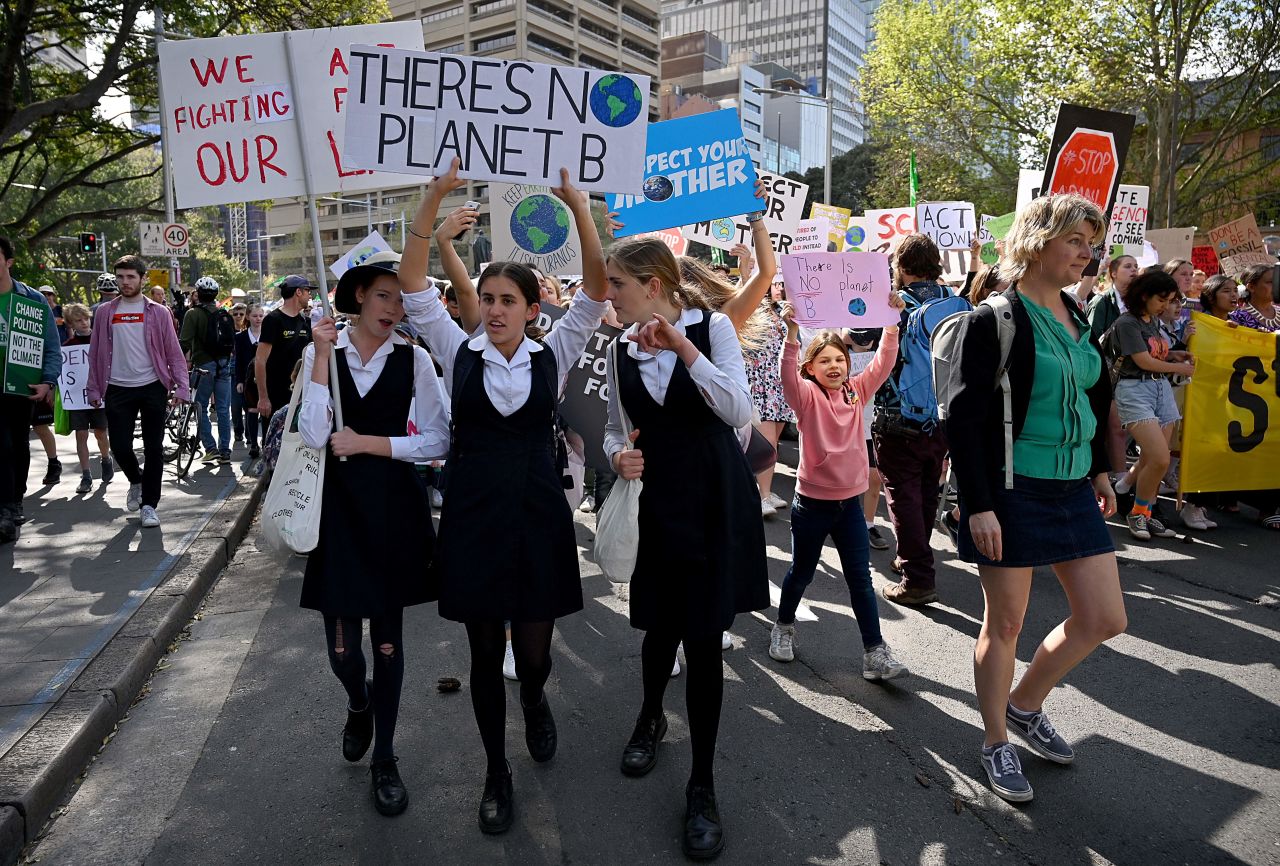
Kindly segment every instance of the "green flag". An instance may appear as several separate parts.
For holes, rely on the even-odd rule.
[[[910,187],[910,205],[914,208],[917,204],[917,199],[919,191],[919,177],[916,165],[916,156],[913,150],[910,155],[909,183]]]

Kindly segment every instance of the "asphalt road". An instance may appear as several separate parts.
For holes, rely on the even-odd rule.
[[[725,660],[725,702],[717,759],[717,788],[729,843],[722,863],[779,864],[1125,864],[1280,863],[1280,568],[1280,538],[1226,515],[1221,529],[1192,538],[1133,545],[1115,528],[1131,627],[1071,674],[1046,705],[1058,727],[1076,747],[1078,761],[1065,769],[1021,752],[1037,799],[1021,808],[990,795],[977,756],[982,734],[972,687],[971,654],[983,611],[979,584],[938,533],[942,603],[922,611],[880,603],[885,636],[912,669],[912,677],[882,686],[862,681],[856,628],[830,546],[797,630],[797,662],[782,666],[766,656],[771,612],[738,618]],[[438,676],[466,677],[468,658],[463,628],[439,618],[433,604],[413,609],[406,621],[407,675],[396,749],[411,801],[406,815],[383,819],[369,803],[367,769],[340,758],[345,696],[327,668],[320,617],[298,608],[302,560],[279,561],[259,549],[256,527],[211,594],[203,612],[88,773],[78,792],[29,857],[43,863],[518,863],[522,864],[682,863],[678,835],[689,763],[683,678],[673,681],[666,700],[671,727],[656,769],[644,779],[623,778],[616,766],[639,705],[639,635],[626,624],[626,587],[612,585],[583,560],[585,611],[558,624],[549,694],[560,728],[560,753],[549,765],[534,765],[525,752],[514,686],[509,691],[509,752],[515,774],[517,823],[505,837],[483,837],[474,824],[485,764],[466,692],[443,695],[434,688]],[[1025,664],[1040,638],[1066,614],[1066,602],[1051,572],[1038,573],[1019,651]],[[771,577],[779,586],[789,559],[785,512],[768,527]],[[885,585],[892,551],[872,553],[877,587]],[[579,516],[579,539],[588,547],[595,518]],[[777,492],[789,496],[792,478],[778,477]]]

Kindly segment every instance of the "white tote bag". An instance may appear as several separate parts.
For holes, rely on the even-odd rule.
[[[293,390],[287,413],[278,461],[265,496],[262,513],[262,529],[268,544],[279,552],[309,553],[317,547],[320,530],[323,485],[327,448],[316,449],[306,445],[297,429],[297,419],[302,391],[306,384],[299,375]]]
[[[614,582],[629,582],[635,567],[639,544],[638,515],[639,501],[643,486],[641,479],[628,480],[619,478],[611,490],[601,510],[597,525],[595,548],[596,561],[607,578]],[[617,355],[620,339],[615,338],[610,348],[608,361],[613,373],[614,388],[617,388]],[[623,450],[630,449],[631,424],[619,396],[618,402],[624,436],[629,439]]]

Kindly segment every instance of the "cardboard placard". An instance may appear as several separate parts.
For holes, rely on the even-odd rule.
[[[768,196],[764,219],[776,253],[785,254],[789,252],[795,229],[802,217],[804,203],[808,194],[809,186],[774,173],[759,171],[758,176],[764,185]],[[697,222],[683,227],[682,232],[687,239],[727,250],[740,243],[753,247],[751,225],[745,220],[745,213],[735,216]]]
[[[974,205],[969,202],[930,202],[919,204],[917,208],[917,222],[918,230],[932,239],[940,250],[968,250],[972,244],[977,228]]]
[[[736,110],[728,109],[653,124],[649,126],[641,194],[611,196],[610,207],[624,226],[616,235],[622,237],[750,212],[763,206],[754,193],[756,174]]]
[[[809,219],[825,218],[829,220],[831,226],[830,235],[831,241],[836,244],[836,253],[844,250],[853,212],[849,209],[816,202],[810,205]]]
[[[866,211],[865,216],[869,237],[867,241],[867,251],[888,254],[893,254],[903,239],[916,231],[916,217],[914,208],[901,208]]]
[[[1040,197],[1043,177],[1043,171],[1035,169],[1020,169],[1015,208],[1015,212],[1021,210],[1035,198]]]
[[[348,48],[353,42],[375,42],[421,49],[424,35],[417,20],[369,25],[162,42],[159,47],[160,81],[166,107],[165,127],[167,156],[172,160],[177,207],[183,208],[306,195],[302,147],[306,147],[315,192],[353,192],[414,183],[417,178],[357,171],[343,162],[344,108],[347,96]],[[290,87],[289,60],[292,55],[297,76],[296,88]],[[307,138],[303,140],[297,118],[307,115]]]
[[[900,320],[900,313],[888,305],[891,288],[888,257],[884,254],[869,252],[846,252],[842,253],[810,253],[782,256],[781,265],[788,298],[794,306],[796,324],[810,328],[874,328],[897,324]]]
[[[1110,214],[1107,239],[1108,250],[1120,246],[1124,255],[1135,256],[1141,255],[1146,237],[1146,225],[1148,217],[1150,187],[1146,186],[1121,184],[1118,188],[1114,205]]]
[[[870,245],[869,222],[865,216],[851,216],[847,225],[841,251],[854,251],[858,252],[869,251]]]
[[[655,238],[664,242],[671,250],[674,255],[679,256],[685,255],[688,245],[688,241],[678,229],[663,229],[650,232],[640,233],[631,237],[638,238]]]
[[[828,251],[828,246],[835,243],[831,240],[830,223],[827,218],[810,218],[797,224],[791,247],[792,254],[801,252]]]
[[[89,343],[61,347],[62,365],[58,383],[63,408],[67,410],[86,410],[91,408],[87,394],[87,387],[89,368]]]
[[[46,303],[19,295],[15,290],[0,296],[0,368],[1,394],[13,396],[29,397],[33,394],[29,386],[40,384],[42,376],[44,341],[44,317],[52,313]]]
[[[491,184],[489,192],[494,260],[523,262],[545,274],[562,274],[581,273],[582,245],[573,215],[565,204],[552,194],[549,187],[541,185]]]
[[[1258,227],[1254,214],[1250,213],[1238,219],[1215,228],[1209,231],[1209,241],[1221,264],[1223,271],[1229,275],[1236,276],[1252,264],[1270,264],[1276,261],[1275,257],[1269,254]]]
[[[459,178],[559,186],[561,168],[568,169],[571,183],[580,190],[640,193],[643,179],[650,76],[576,67],[352,44],[345,154],[355,166],[429,176],[443,173],[456,156],[461,160]]]
[[[1185,227],[1183,228],[1155,229],[1148,229],[1145,234],[1145,241],[1156,249],[1161,263],[1165,263],[1175,259],[1191,260],[1193,248],[1195,227]]]

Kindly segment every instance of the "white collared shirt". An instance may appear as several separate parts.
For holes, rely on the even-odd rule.
[[[454,366],[459,348],[466,342],[472,350],[482,351],[484,388],[495,409],[504,417],[509,417],[526,403],[529,397],[532,378],[532,353],[549,349],[556,359],[559,378],[557,400],[563,392],[570,369],[577,363],[607,308],[607,302],[593,300],[583,291],[575,295],[566,314],[555,322],[542,345],[526,337],[509,360],[494,346],[483,329],[471,337],[450,317],[437,289],[403,295],[406,315],[432,349],[441,368],[446,391],[452,391]]]
[[[450,439],[446,397],[428,352],[417,346],[413,346],[414,371],[411,416],[406,418],[406,435],[389,437],[393,459],[417,463],[446,458]],[[333,407],[330,387],[311,382],[316,347],[312,342],[304,351],[301,375],[305,384],[298,424],[299,433],[308,446],[318,448],[325,446],[333,429]],[[380,376],[394,347],[409,344],[399,334],[393,333],[373,354],[366,365],[352,345],[349,328],[339,332],[335,350],[343,351],[354,385],[361,396],[366,396]],[[407,433],[411,419],[415,433]]]
[[[713,312],[710,316],[709,331],[711,358],[701,354],[687,370],[710,409],[731,428],[741,428],[751,421],[753,409],[741,346],[731,320],[721,313]],[[630,357],[638,361],[641,379],[649,395],[660,405],[664,404],[669,384],[679,358],[674,351],[663,351],[655,356],[642,351],[632,339],[639,326],[634,324],[620,336],[619,350],[625,347]],[[609,398],[604,449],[610,459],[625,446],[625,436],[622,428],[618,393],[612,368],[607,368]],[[701,322],[705,314],[702,310],[688,309],[673,324],[680,333],[686,333],[687,327]]]

